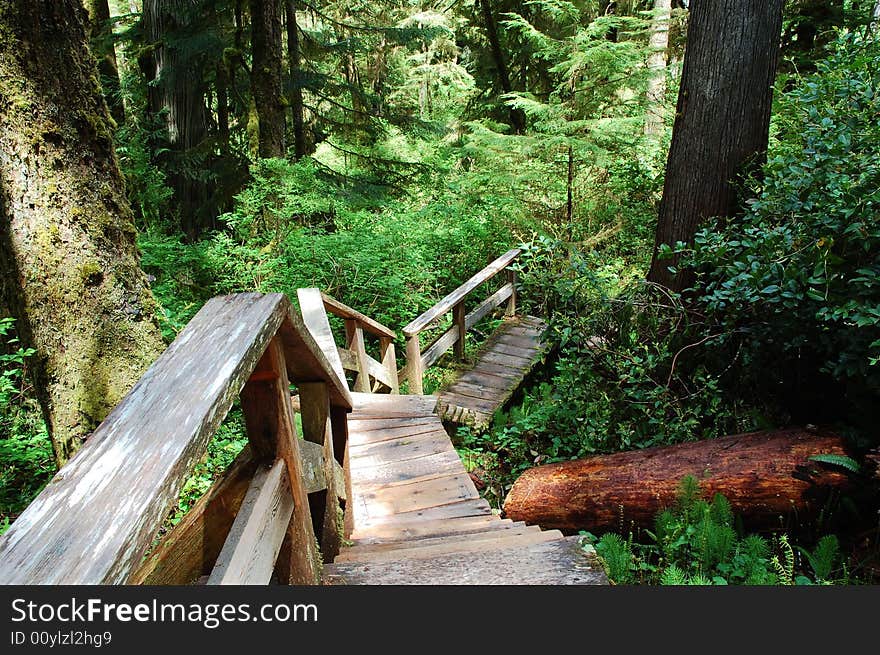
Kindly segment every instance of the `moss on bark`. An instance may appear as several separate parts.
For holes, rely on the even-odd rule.
[[[33,373],[59,464],[67,460],[162,350],[154,300],[139,265],[134,226],[112,144],[111,120],[98,83],[94,61],[86,44],[86,14],[78,0],[15,0],[0,4],[0,261],[4,274],[3,294],[5,303],[17,316],[25,338],[37,351]]]

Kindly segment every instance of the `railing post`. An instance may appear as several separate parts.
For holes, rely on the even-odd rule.
[[[453,321],[458,333],[458,337],[454,345],[454,355],[459,361],[463,361],[465,357],[466,321],[465,307],[464,300],[453,306]]]
[[[248,437],[256,456],[280,457],[285,462],[294,503],[294,512],[275,567],[283,581],[290,584],[316,584],[319,576],[320,556],[316,549],[313,527],[309,510],[308,497],[302,482],[301,458],[290,396],[290,388],[281,339],[277,336],[271,340],[250,381],[242,390],[241,400]]]
[[[399,394],[399,384],[396,357],[396,353],[394,343],[392,339],[388,337],[380,337],[380,354],[381,362],[388,372],[392,384],[390,394]]]
[[[517,295],[516,292],[517,272],[509,268],[506,271],[508,281],[512,286],[512,291],[505,313],[506,316],[514,316],[516,312],[516,299]]]
[[[345,323],[348,340],[348,347],[355,352],[357,358],[358,368],[358,374],[355,380],[354,387],[355,391],[370,393],[369,372],[364,339],[363,330],[359,322],[353,319],[346,319]]]
[[[419,395],[423,394],[423,376],[419,338],[419,333],[406,336],[406,355],[407,363],[406,367],[409,384],[409,393]]]

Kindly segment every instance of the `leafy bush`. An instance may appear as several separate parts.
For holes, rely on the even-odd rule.
[[[39,409],[31,395],[24,374],[26,359],[34,354],[33,350],[20,347],[17,339],[14,335],[14,319],[7,317],[0,319],[0,379],[0,532],[5,531],[13,517],[17,516],[50,479],[55,470],[52,449]]]
[[[802,79],[778,102],[778,142],[765,168],[763,185],[743,216],[720,229],[708,228],[698,235],[690,260],[699,273],[696,289],[698,310],[710,315],[728,339],[739,341],[753,383],[778,394],[811,422],[847,414],[861,416],[864,425],[874,425],[880,388],[880,124],[880,39],[870,33],[840,33],[828,58],[818,63],[816,73]]]

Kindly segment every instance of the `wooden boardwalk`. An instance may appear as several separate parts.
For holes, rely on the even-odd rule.
[[[487,427],[491,422],[493,414],[509,400],[522,381],[547,352],[548,345],[542,338],[547,326],[541,319],[531,316],[515,316],[507,318],[481,349],[473,366],[463,372],[453,381],[441,389],[439,394],[438,413],[444,420],[481,429]]]
[[[435,411],[436,397],[383,395],[352,393],[354,409],[349,419],[350,514],[353,522],[348,546],[343,548],[332,564],[323,567],[324,584],[602,584],[606,580],[600,568],[578,548],[577,538],[500,518],[478,494]]]

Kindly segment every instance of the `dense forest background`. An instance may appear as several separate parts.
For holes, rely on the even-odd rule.
[[[240,291],[285,292],[313,285],[396,330],[511,246],[520,246],[520,303],[548,320],[555,353],[488,432],[459,431],[460,451],[489,498],[499,503],[518,474],[535,464],[789,425],[830,425],[861,452],[879,445],[880,329],[880,47],[876,25],[880,4],[865,0],[787,0],[778,25],[756,13],[743,22],[779,46],[779,58],[750,54],[770,83],[763,86],[735,63],[750,56],[748,43],[717,38],[711,18],[692,26],[693,1],[451,0],[421,3],[408,0],[88,0],[74,15],[69,38],[86,35],[106,108],[96,109],[95,137],[124,178],[125,213],[144,277],[122,317],[146,326],[143,332],[109,331],[104,349],[86,360],[73,332],[46,336],[22,317],[30,297],[16,289],[7,247],[0,338],[0,515],[6,528],[162,349],[211,296]],[[598,542],[621,582],[661,575],[668,583],[717,578],[768,583],[787,579],[774,568],[769,542],[731,541],[719,561],[695,558],[699,544],[684,541],[661,567],[628,536]],[[706,60],[729,61],[743,76],[722,86],[745,107],[771,105],[768,127],[745,113],[734,124],[758,130],[743,153],[724,150],[731,117],[680,128],[682,76],[701,74],[685,53],[699,38]],[[76,283],[60,292],[44,284],[46,316],[91,312],[78,299],[106,282],[102,259],[65,261]],[[234,411],[186,488],[178,509],[182,514],[246,441]],[[856,579],[861,571],[820,538],[835,527],[831,520],[803,535],[806,560],[835,557],[834,569],[808,572],[811,580]],[[678,172],[674,189],[670,144],[683,133],[724,160],[707,163],[694,154],[679,157],[715,174],[722,187],[702,186],[694,174]],[[685,483],[680,513],[664,518],[680,527],[711,510],[713,522],[732,530],[733,517],[708,502],[703,508]],[[4,59],[0,66],[4,110],[10,118],[28,102]],[[118,349],[134,362],[96,391],[96,363]],[[700,219],[681,234],[670,228],[673,194],[696,199],[689,215]],[[734,550],[764,564],[766,576],[728,573]],[[66,137],[34,128],[29,141],[51,149]],[[450,374],[452,362],[427,371],[426,394]],[[78,382],[58,381],[79,365]],[[855,505],[836,514],[866,512]]]

